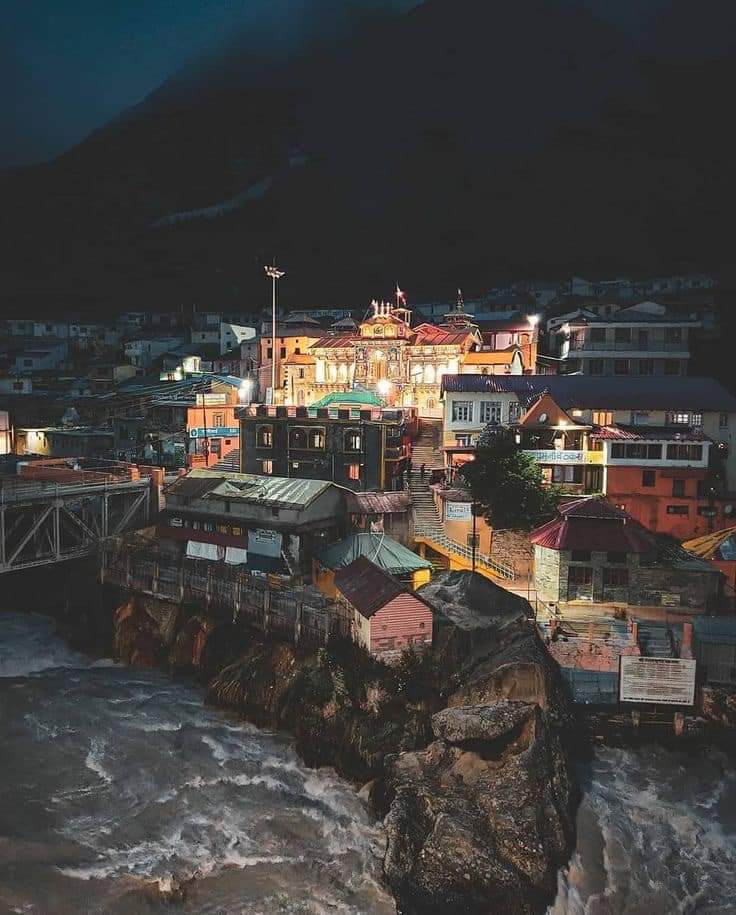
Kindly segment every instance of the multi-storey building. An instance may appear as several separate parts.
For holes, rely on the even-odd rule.
[[[642,303],[634,307],[620,309],[611,315],[600,316],[583,311],[571,316],[556,331],[562,373],[579,372],[588,375],[687,375],[690,353],[690,338],[693,330],[701,326],[696,319],[667,314],[663,306],[653,303]]]
[[[734,449],[736,430],[736,399],[715,380],[685,376],[669,378],[597,378],[578,375],[556,376],[499,376],[447,375],[443,383],[445,464],[449,476],[471,456],[483,431],[505,430],[514,435],[519,447],[539,463],[545,480],[573,493],[601,493],[652,530],[684,538],[726,526],[736,510],[736,455]]]
[[[252,405],[238,411],[241,430],[241,466],[244,472],[293,478],[328,480],[354,490],[403,490],[406,466],[411,454],[411,411],[350,408],[339,409]]]
[[[439,400],[442,375],[458,372],[465,355],[481,345],[482,339],[479,330],[459,306],[446,315],[444,324],[438,326],[424,323],[412,328],[410,310],[374,301],[372,315],[360,324],[358,332],[324,335],[310,344],[305,358],[287,360],[287,396],[290,403],[307,406],[331,392],[344,392],[357,388],[379,392],[386,403],[394,406],[417,407],[422,416],[438,417],[442,414]],[[306,353],[294,351],[293,357],[303,357]]]

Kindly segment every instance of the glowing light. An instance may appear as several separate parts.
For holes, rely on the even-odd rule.
[[[378,380],[377,387],[378,392],[382,397],[386,397],[389,393],[392,387],[391,382],[385,379]]]
[[[250,401],[253,385],[252,379],[243,379],[239,387],[238,396],[241,403],[248,401]]]
[[[538,324],[540,320],[540,316],[538,315],[529,315],[528,320],[531,326],[534,327]]]

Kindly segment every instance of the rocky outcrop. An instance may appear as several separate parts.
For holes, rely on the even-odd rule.
[[[424,750],[401,754],[389,761],[387,777],[392,799],[385,821],[388,841],[384,870],[402,913],[417,915],[452,912],[482,915],[502,912],[509,915],[542,911],[555,889],[557,869],[566,861],[572,840],[572,790],[563,751],[542,710],[537,704],[501,700],[493,705],[453,707],[432,716],[433,742]]]
[[[559,675],[527,618],[528,603],[471,573],[444,573],[421,595],[441,602],[434,652],[421,658],[406,656],[396,667],[385,667],[350,642],[336,641],[318,649],[273,639],[239,621],[207,615],[199,608],[172,605],[139,596],[127,600],[115,613],[115,656],[134,664],[167,664],[171,669],[192,671],[207,684],[209,701],[235,710],[259,724],[290,731],[306,764],[328,765],[366,786],[364,792],[377,816],[384,817],[388,840],[384,871],[403,915],[526,913],[541,912],[555,891],[557,869],[566,862],[573,840],[574,793],[560,736],[570,717]]]

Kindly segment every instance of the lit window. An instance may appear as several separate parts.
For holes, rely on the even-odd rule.
[[[256,441],[257,447],[267,448],[271,448],[273,444],[273,429],[272,425],[258,425],[256,431]]]
[[[346,431],[344,439],[344,450],[347,452],[359,452],[361,449],[361,436],[358,430],[351,429],[351,430]]]
[[[266,475],[271,475],[273,472],[273,464],[272,460],[265,460],[261,462],[262,473]]]
[[[612,424],[613,420],[613,414],[609,411],[594,411],[592,413],[592,421],[594,425],[606,426]]]
[[[360,465],[356,463],[351,463],[346,466],[348,479],[356,481],[360,479]]]

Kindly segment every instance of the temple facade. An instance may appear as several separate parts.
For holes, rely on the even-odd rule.
[[[411,310],[384,302],[373,302],[371,315],[354,331],[323,336],[310,345],[306,354],[286,360],[285,403],[298,406],[308,406],[330,393],[362,389],[377,392],[388,406],[417,407],[421,416],[438,418],[442,415],[440,396],[442,375],[459,373],[467,354],[481,347],[482,341],[480,332],[459,304],[440,325],[424,323],[411,327]]]

